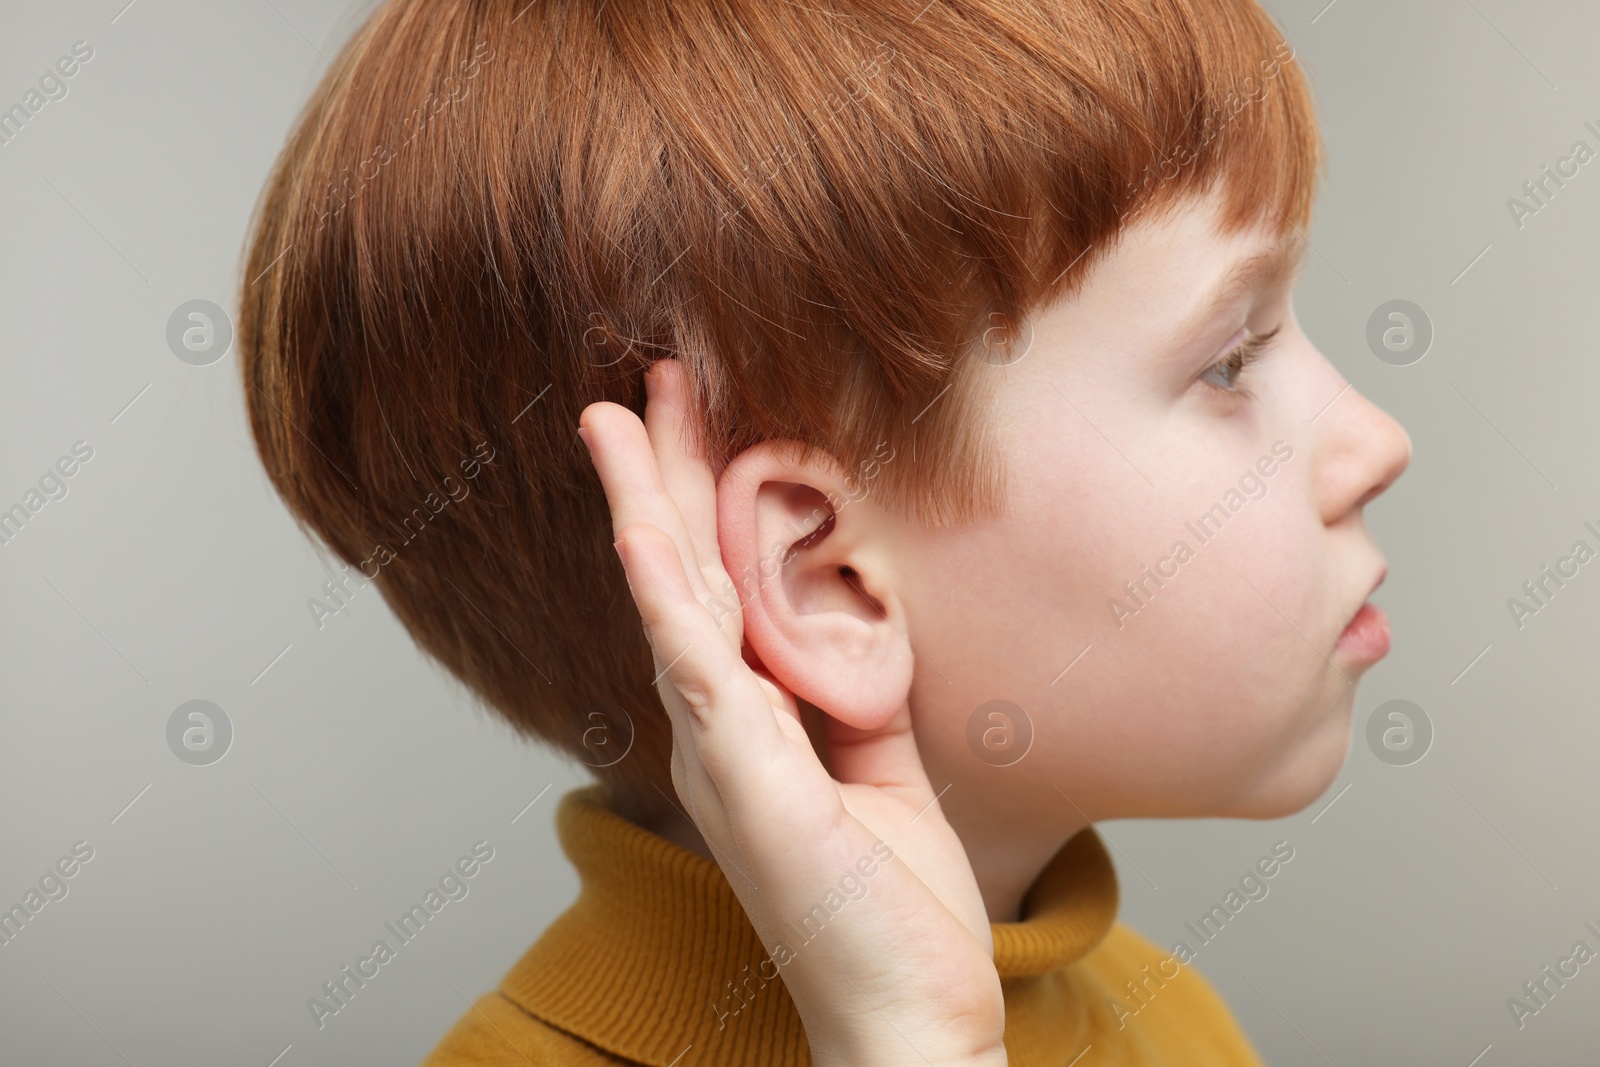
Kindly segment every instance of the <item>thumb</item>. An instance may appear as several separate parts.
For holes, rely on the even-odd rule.
[[[903,702],[892,717],[879,726],[868,729],[858,728],[831,716],[826,718],[826,734],[833,777],[841,783],[859,784],[877,787],[920,805],[933,798],[933,793],[913,732],[909,702]]]

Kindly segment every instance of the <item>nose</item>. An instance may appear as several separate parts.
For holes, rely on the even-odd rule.
[[[1387,489],[1409,465],[1412,449],[1409,435],[1394,418],[1350,386],[1316,421],[1320,430],[1317,475],[1318,504],[1324,524],[1334,524],[1350,513],[1360,509]]]

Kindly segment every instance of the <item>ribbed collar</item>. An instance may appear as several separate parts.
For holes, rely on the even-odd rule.
[[[501,992],[531,1015],[614,1055],[654,1067],[670,1067],[692,1046],[687,1062],[802,1067],[810,1062],[803,1026],[784,984],[718,864],[627,821],[610,808],[605,787],[597,782],[565,793],[556,814],[559,841],[581,878],[580,895],[502,980]],[[1007,1010],[1006,1042],[1016,1064],[1068,1047],[1086,1027],[1087,1004],[1070,1003],[1076,963],[1112,930],[1118,905],[1116,874],[1102,840],[1092,826],[1076,834],[1053,857],[1024,897],[1021,922],[990,924]]]

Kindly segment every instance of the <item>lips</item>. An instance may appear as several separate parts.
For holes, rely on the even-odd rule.
[[[1343,652],[1359,662],[1374,663],[1389,652],[1391,638],[1388,618],[1382,609],[1368,601],[1363,603],[1336,640],[1335,650]],[[1368,595],[1382,584],[1387,572],[1386,567],[1374,583]]]

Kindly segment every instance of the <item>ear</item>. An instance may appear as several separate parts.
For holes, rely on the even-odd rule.
[[[908,701],[914,665],[903,604],[897,592],[896,539],[902,523],[870,500],[863,479],[850,476],[827,456],[803,460],[798,442],[763,441],[738,454],[721,472],[717,486],[718,542],[724,564],[742,605],[744,639],[777,683],[834,718],[859,729],[876,729],[888,721]]]

